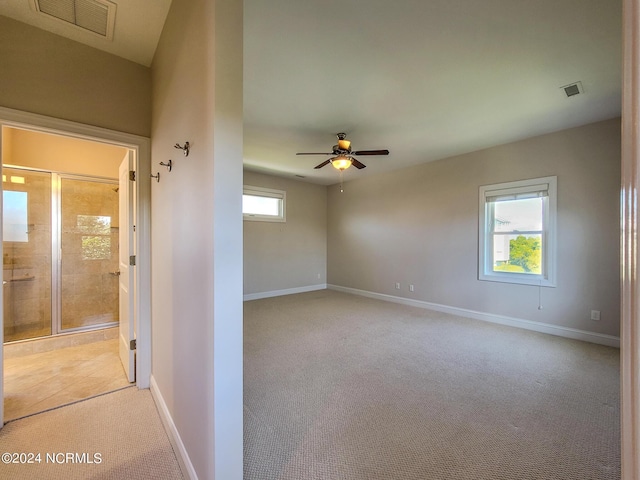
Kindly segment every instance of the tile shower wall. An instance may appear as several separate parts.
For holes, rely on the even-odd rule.
[[[13,168],[3,168],[3,281],[4,341],[8,342],[50,335],[54,333],[93,327],[118,322],[118,196],[116,184]],[[58,265],[57,251],[61,251],[59,276],[52,281],[52,265]],[[52,234],[52,217],[56,225],[60,224],[60,238]],[[59,309],[52,310],[52,298],[60,300]]]
[[[46,173],[31,172],[14,169],[3,169],[4,226],[3,259],[3,283],[4,341],[12,341],[51,334],[51,255],[52,251],[51,228],[51,175]]]
[[[61,247],[62,251],[61,274],[61,317],[62,329],[74,329],[118,321],[118,200],[117,185],[69,178],[61,178]]]

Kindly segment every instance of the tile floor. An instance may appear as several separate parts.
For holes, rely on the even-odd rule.
[[[11,420],[127,386],[129,384],[118,355],[118,339],[114,338],[80,345],[69,346],[55,350],[36,353],[9,358],[5,355],[4,366],[4,421]]]

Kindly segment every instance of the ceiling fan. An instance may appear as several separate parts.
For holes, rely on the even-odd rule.
[[[313,168],[318,169],[330,163],[338,170],[343,171],[352,165],[360,170],[367,167],[353,156],[356,155],[388,155],[390,150],[364,150],[352,151],[350,141],[346,139],[346,133],[337,133],[338,143],[332,147],[332,152],[328,153],[312,152],[313,153],[304,152],[300,152],[295,155],[332,155],[333,157],[321,163]]]

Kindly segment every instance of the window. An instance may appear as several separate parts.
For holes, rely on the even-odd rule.
[[[4,190],[3,195],[3,240],[7,242],[29,242],[28,229],[28,192],[12,191]]]
[[[244,220],[279,222],[286,222],[285,208],[286,194],[285,191],[269,189],[260,187],[244,186],[242,208]]]
[[[82,248],[82,260],[102,260],[111,258],[111,216],[105,216],[77,215],[76,225],[77,227],[77,232],[87,234],[82,236],[81,240]]]
[[[556,286],[556,207],[557,177],[548,177],[484,186],[480,187],[479,196],[479,279],[492,281],[547,286]]]

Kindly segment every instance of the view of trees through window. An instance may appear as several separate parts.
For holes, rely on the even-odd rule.
[[[105,216],[77,215],[77,232],[91,234],[82,236],[82,256],[83,260],[94,260],[109,259],[111,255],[111,240],[110,236],[111,230],[111,217]]]
[[[543,212],[543,199],[538,197],[494,202],[494,226],[493,239],[494,245],[493,270],[517,273],[542,274],[542,234]]]
[[[519,235],[515,238],[509,239],[509,256],[507,260],[497,261],[494,267],[494,271],[504,271],[520,273],[526,273],[541,274],[541,268],[542,252],[540,235],[526,237],[523,235]]]

